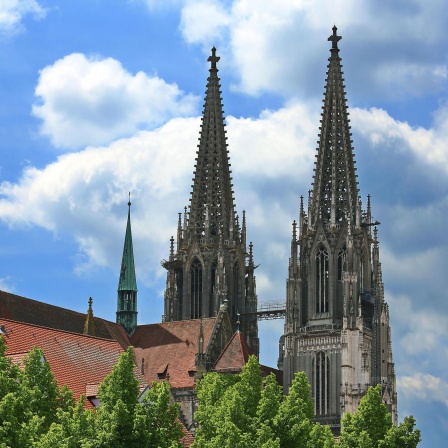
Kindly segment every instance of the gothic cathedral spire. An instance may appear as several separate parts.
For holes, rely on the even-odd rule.
[[[315,226],[319,220],[331,225],[334,225],[348,219],[353,223],[357,222],[358,195],[359,195],[349,122],[344,87],[344,82],[338,43],[341,37],[337,35],[337,29],[334,25],[333,33],[328,39],[332,44],[331,53],[328,66],[323,109],[320,129],[317,159],[314,175],[313,190],[309,220],[310,226]]]
[[[132,334],[137,324],[137,287],[135,271],[130,214],[131,203],[129,192],[128,211],[127,223],[123,251],[122,260],[119,280],[117,294],[118,292],[117,303],[117,313],[116,322],[122,325],[128,334]]]
[[[161,262],[167,270],[167,279],[164,316],[165,321],[205,318],[215,316],[220,306],[226,301],[234,325],[237,319],[237,313],[247,313],[256,311],[257,302],[253,259],[246,261],[250,257],[246,247],[246,217],[243,211],[242,228],[235,210],[233,190],[225,125],[217,63],[220,59],[213,46],[208,61],[210,65],[198,147],[189,208],[188,213],[186,206],[183,217],[179,214],[176,247],[172,237],[169,260]],[[256,317],[244,322],[242,332],[254,352],[258,354],[258,333]]]
[[[220,58],[216,56],[216,50],[213,46],[212,54],[207,60],[211,62],[210,75],[208,80],[200,134],[194,177],[194,181],[191,195],[190,214],[187,227],[187,238],[198,239],[218,238],[220,233],[224,240],[236,241],[238,237],[235,216],[235,209],[227,140],[225,127],[217,65]]]
[[[328,39],[332,44],[330,51],[313,183],[308,199],[308,213],[305,212],[303,196],[300,203],[299,226],[294,220],[287,285],[286,315],[284,333],[280,341],[279,367],[284,370],[284,387],[287,392],[296,371],[305,371],[310,381],[317,420],[332,427],[337,434],[340,428],[340,420],[346,411],[355,412],[369,385],[383,384],[383,400],[388,405],[395,423],[397,418],[396,391],[388,307],[385,303],[376,226],[373,239],[371,229],[380,223],[373,222],[369,195],[366,211],[361,211],[362,206],[359,194],[345,93],[341,60],[339,54],[337,28],[333,26],[333,33]]]

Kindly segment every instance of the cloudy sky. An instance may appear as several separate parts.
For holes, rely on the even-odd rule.
[[[374,218],[380,222],[380,252],[387,299],[391,312],[394,355],[398,380],[400,418],[413,413],[423,433],[422,447],[445,447],[448,434],[448,112],[448,3],[444,0],[275,0],[94,0],[0,0],[0,288],[24,296],[85,312],[89,296],[94,297],[94,315],[114,320],[119,269],[126,222],[128,190],[132,196],[132,222],[139,291],[139,323],[160,322],[165,276],[159,262],[169,255],[169,237],[176,232],[177,215],[188,202],[208,67],[206,60],[212,46],[217,46],[237,209],[247,211],[248,236],[254,243],[259,301],[284,300],[292,221],[298,218],[299,197],[306,194],[311,185],[331,28],[337,24],[347,91],[361,194],[365,206],[367,194],[371,193]],[[281,320],[260,323],[262,363],[276,365],[277,343],[283,327]]]

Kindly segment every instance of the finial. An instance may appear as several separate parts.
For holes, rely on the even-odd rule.
[[[89,311],[92,311],[92,308],[93,300],[91,296],[88,301]]]
[[[292,226],[293,224],[293,241],[296,241],[297,239],[297,224],[295,220],[294,219]]]
[[[237,327],[236,332],[239,333],[240,333],[240,314],[237,310],[237,315],[236,313],[237,317],[236,325]]]
[[[254,243],[250,242],[249,247],[249,265],[253,265],[253,244]]]
[[[342,37],[341,36],[337,36],[337,28],[335,24],[332,29],[333,30],[333,34],[327,40],[332,42],[332,50],[334,50],[338,51],[338,44],[337,46],[338,41],[342,39]]]
[[[170,241],[170,259],[171,261],[174,257],[174,238],[175,237],[171,236]]]
[[[211,66],[210,71],[212,70],[217,71],[217,67],[216,64],[220,59],[220,57],[217,57],[216,54],[216,49],[214,46],[211,51],[212,51],[212,55],[208,58],[208,61],[211,62]]]
[[[131,199],[130,198],[131,194],[129,190],[128,194],[129,198],[128,203],[129,208],[131,205]]]

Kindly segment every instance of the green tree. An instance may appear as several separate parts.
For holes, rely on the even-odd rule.
[[[313,402],[310,398],[310,384],[304,372],[296,372],[287,396],[284,399],[280,406],[278,414],[274,420],[275,431],[280,439],[280,446],[283,448],[295,448],[299,446],[306,446],[313,426],[314,410]]]
[[[342,428],[340,442],[341,448],[415,448],[421,440],[420,431],[415,428],[415,419],[411,416],[405,418],[403,423],[396,427],[392,425],[392,420],[386,406],[382,401],[381,393],[382,389],[381,385],[369,388],[366,394],[361,400],[358,410],[352,415],[347,412],[342,421]]]
[[[193,448],[216,448],[220,447],[253,448],[314,447],[331,448],[335,445],[330,430],[315,426],[312,421],[314,414],[314,408],[310,396],[310,387],[305,373],[296,374],[287,397],[283,398],[282,391],[273,374],[266,378],[262,387],[261,373],[257,358],[251,357],[239,375],[230,375],[214,373],[206,374],[198,386],[199,407],[196,416],[199,426],[195,436]],[[317,445],[308,445],[311,441],[315,441]]]
[[[127,351],[121,355],[117,364],[100,386],[98,396],[101,403],[96,412],[94,422],[95,436],[88,446],[93,448],[108,446],[116,448],[148,448],[156,446],[162,448],[172,448],[180,446],[179,441],[182,435],[182,427],[177,418],[178,412],[178,406],[171,402],[169,383],[153,383],[143,398],[139,403],[139,384],[134,375],[135,366],[132,346]]]
[[[328,426],[319,424],[320,423],[315,423],[312,428],[306,447],[309,448],[333,448],[336,446],[334,437],[332,432]]]
[[[177,417],[179,410],[178,403],[172,403],[169,383],[165,382],[153,383],[151,387],[146,393],[141,403],[137,405],[134,423],[134,432],[136,437],[139,441],[141,447],[176,448],[182,446],[179,441],[183,435],[182,426]]]
[[[94,411],[85,409],[85,397],[81,396],[79,401],[73,406],[67,406],[66,408],[58,410],[58,421],[52,424],[48,432],[41,437],[34,445],[35,448],[81,448],[90,446],[91,442],[95,438],[94,427],[94,423],[95,415]]]
[[[416,429],[415,426],[416,422],[413,416],[406,416],[403,422],[396,427],[394,426],[389,429],[383,441],[379,442],[379,448],[414,448],[418,445],[421,440],[421,434],[420,430]]]
[[[28,448],[34,444],[41,436],[47,432],[52,424],[57,421],[57,413],[59,409],[66,409],[73,405],[72,395],[67,388],[60,389],[57,384],[41,349],[35,348],[23,360],[23,370],[13,365],[10,360],[5,357],[5,347],[3,339],[0,343],[0,382],[3,387],[0,398],[0,447]]]

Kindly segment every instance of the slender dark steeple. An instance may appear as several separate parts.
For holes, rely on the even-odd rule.
[[[253,258],[246,263],[248,256],[246,245],[246,215],[243,211],[242,228],[235,210],[234,198],[224,117],[217,63],[219,59],[213,46],[208,61],[210,65],[198,147],[189,208],[185,208],[183,219],[179,213],[177,228],[177,244],[171,239],[169,259],[161,263],[167,270],[167,285],[165,293],[165,310],[164,317],[166,321],[203,318],[215,316],[222,304],[226,301],[233,324],[236,325],[237,313],[255,312],[257,304]],[[241,331],[254,352],[258,354],[258,333],[256,317],[241,323]]]
[[[137,287],[135,271],[133,248],[131,226],[130,212],[131,204],[129,192],[128,213],[127,224],[123,250],[122,261],[118,286],[117,315],[117,323],[121,324],[128,334],[132,334],[137,324]]]
[[[200,142],[198,146],[193,187],[191,195],[190,214],[187,229],[187,238],[204,238],[217,237],[220,231],[225,240],[231,239],[235,241],[237,234],[235,224],[235,208],[233,196],[232,183],[223,110],[217,64],[220,58],[216,56],[216,50],[213,46],[212,55],[207,59],[211,63],[210,74],[208,80],[200,134]]]
[[[340,427],[340,420],[347,411],[354,413],[369,385],[383,384],[383,401],[388,405],[395,423],[397,418],[396,390],[388,307],[385,301],[376,228],[372,239],[371,227],[380,223],[373,221],[369,195],[367,209],[363,212],[359,194],[341,62],[339,54],[337,28],[333,26],[333,34],[328,38],[331,44],[313,183],[308,199],[308,213],[305,212],[303,196],[300,201],[299,227],[294,220],[287,284],[286,315],[284,333],[280,340],[279,367],[283,369],[285,393],[289,387],[296,371],[305,371],[310,381],[317,420],[330,426],[338,434]]]
[[[344,83],[341,61],[339,54],[338,41],[342,38],[337,35],[337,29],[334,25],[333,33],[328,39],[332,44],[331,53],[328,66],[323,109],[320,129],[317,159],[314,175],[313,190],[309,220],[310,225],[315,226],[319,219],[326,223],[336,224],[347,218],[354,224],[357,218],[358,192],[356,172],[345,94]]]

